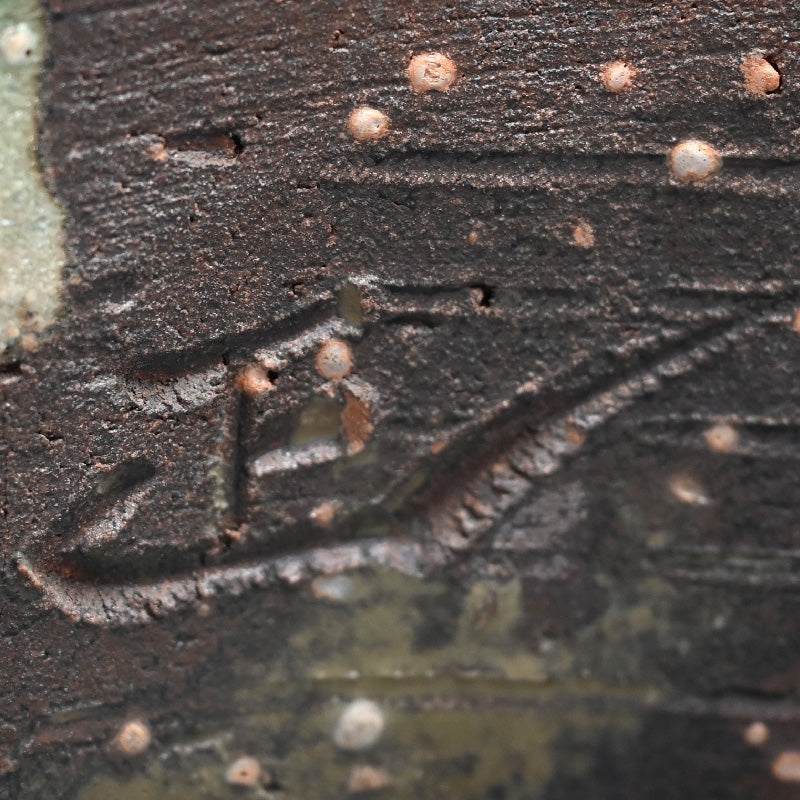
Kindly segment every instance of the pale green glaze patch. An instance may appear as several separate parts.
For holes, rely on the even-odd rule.
[[[62,271],[65,259],[62,244],[62,214],[44,185],[37,158],[37,141],[39,98],[39,74],[44,59],[46,38],[41,10],[37,0],[0,0],[0,161],[0,355],[15,344],[31,345],[31,340],[22,338],[40,331],[53,321],[58,312]]]

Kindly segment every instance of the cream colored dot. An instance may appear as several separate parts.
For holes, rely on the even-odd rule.
[[[274,389],[274,385],[267,370],[262,366],[255,363],[244,368],[238,377],[237,384],[240,391],[251,397],[256,397]]]
[[[735,450],[740,440],[740,436],[737,430],[727,423],[718,423],[705,431],[704,436],[709,448],[716,452],[725,453],[729,453]]]
[[[408,76],[411,88],[415,93],[422,93],[433,90],[443,92],[449,91],[457,76],[457,69],[455,63],[448,57],[439,51],[417,55],[412,58],[407,69]]]
[[[783,751],[772,763],[772,773],[775,778],[781,781],[788,782],[795,782],[800,783],[800,752],[796,751]]]
[[[317,369],[324,378],[331,380],[339,380],[349,374],[352,370],[353,364],[352,351],[349,345],[341,340],[330,340],[324,343],[317,356],[316,361]]]
[[[379,110],[363,106],[355,109],[351,114],[348,121],[348,129],[351,135],[356,141],[363,142],[376,141],[387,135],[390,130],[390,120],[388,116]]]
[[[573,245],[587,249],[593,247],[595,243],[595,237],[593,229],[591,225],[581,219],[573,228]]]
[[[746,87],[749,92],[756,95],[768,94],[777,92],[780,87],[781,75],[774,65],[758,54],[750,54],[742,62],[740,69],[744,77]]]
[[[746,743],[752,746],[756,747],[764,745],[768,740],[770,736],[769,728],[762,722],[756,721],[747,726],[743,733],[743,737]]]
[[[146,722],[142,720],[131,720],[124,724],[117,734],[112,744],[115,750],[125,757],[134,757],[140,755],[148,749],[152,738],[150,729]]]
[[[7,62],[13,65],[25,64],[33,59],[35,49],[38,43],[38,36],[27,23],[19,23],[6,27],[0,34],[0,50]]]
[[[679,501],[691,505],[702,506],[711,504],[711,499],[704,488],[699,482],[692,478],[687,476],[676,476],[670,481],[669,486],[670,491],[675,498]]]
[[[256,786],[262,778],[262,770],[258,761],[254,758],[248,756],[244,756],[239,758],[230,765],[225,774],[225,779],[227,783],[234,786],[249,787]]]
[[[368,748],[375,744],[383,733],[385,722],[383,713],[377,704],[372,701],[364,699],[359,699],[349,704],[342,713],[333,734],[334,743],[343,750],[360,750]]]
[[[631,63],[623,61],[618,61],[604,66],[601,71],[601,80],[606,89],[611,92],[618,93],[630,88],[632,86],[636,76],[636,71]]]
[[[706,179],[718,171],[721,165],[721,158],[715,149],[708,143],[698,140],[686,140],[675,146],[669,155],[669,165],[674,177],[683,182],[698,182]]]

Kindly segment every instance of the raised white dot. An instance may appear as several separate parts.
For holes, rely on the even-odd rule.
[[[429,91],[436,91],[445,92],[449,90],[457,76],[457,69],[455,64],[449,57],[439,52],[432,52],[418,55],[413,57],[410,62],[407,71],[411,88],[416,93],[423,93]]]
[[[390,120],[388,116],[379,110],[364,105],[355,109],[351,114],[348,121],[348,129],[351,135],[356,141],[363,142],[376,141],[387,135],[390,130]]]
[[[372,701],[365,699],[359,699],[349,704],[341,714],[333,734],[334,743],[341,749],[350,750],[362,750],[370,747],[375,744],[383,733],[385,722],[383,713],[378,705]]]
[[[708,143],[698,140],[690,139],[682,142],[675,146],[669,155],[669,165],[674,177],[683,182],[698,182],[706,179],[718,171],[721,165],[721,158],[717,151]]]
[[[317,355],[316,364],[319,373],[325,378],[331,380],[340,380],[351,372],[353,366],[352,351],[348,343],[341,340],[332,339],[325,342]]]
[[[38,37],[28,24],[23,22],[6,27],[0,34],[0,49],[6,61],[13,65],[23,64],[33,60],[38,42]]]
[[[631,63],[623,61],[617,61],[604,67],[601,72],[601,79],[606,89],[611,92],[618,93],[630,88],[633,84],[637,72]]]

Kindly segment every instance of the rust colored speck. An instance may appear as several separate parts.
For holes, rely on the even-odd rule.
[[[573,242],[576,246],[588,249],[594,246],[595,242],[595,237],[593,229],[591,225],[581,219],[575,226],[573,230]]]
[[[340,503],[336,501],[325,501],[317,506],[310,512],[309,517],[312,523],[320,527],[328,527],[333,521],[340,507]]]
[[[750,54],[743,61],[740,67],[748,92],[755,95],[762,95],[775,93],[780,89],[781,81],[781,75],[777,68],[765,58],[758,54]]]
[[[367,402],[350,391],[345,389],[346,404],[341,416],[343,430],[348,443],[348,454],[353,455],[361,452],[374,429],[372,418],[372,410]]]

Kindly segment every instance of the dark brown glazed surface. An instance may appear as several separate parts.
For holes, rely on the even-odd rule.
[[[68,218],[64,317],[36,352],[20,352],[1,374],[4,500],[0,605],[0,798],[89,797],[96,774],[133,781],[136,767],[115,759],[109,744],[126,718],[143,716],[164,754],[209,729],[234,731],[251,710],[236,691],[258,683],[251,666],[298,679],[273,704],[297,719],[337,697],[375,690],[370,658],[359,667],[363,684],[315,684],[313,668],[336,652],[314,642],[317,626],[346,623],[321,616],[311,586],[320,575],[361,575],[399,627],[411,626],[408,652],[431,664],[430,685],[401,672],[386,704],[426,716],[432,693],[472,720],[550,702],[598,719],[604,732],[568,724],[547,744],[548,776],[537,783],[514,772],[471,781],[474,798],[677,797],[782,798],[797,790],[769,769],[781,752],[800,750],[796,687],[798,671],[800,336],[792,325],[798,304],[800,9],[795,3],[353,3],[246,0],[147,3],[49,0],[50,59],[42,84],[41,163]],[[487,650],[541,659],[541,683],[562,697],[501,698],[492,680],[527,683],[508,666],[474,656],[481,633],[507,587],[515,586],[515,618]],[[720,171],[701,183],[682,183],[669,173],[667,154],[686,138],[707,142],[723,157]],[[405,70],[413,54],[446,52],[459,72],[448,92],[412,93]],[[275,796],[310,797],[302,770],[290,781],[292,734],[272,749]],[[745,86],[740,64],[758,51],[782,74],[780,91],[755,97]],[[346,122],[356,106],[376,107],[390,118],[390,133],[376,141],[354,142]],[[341,380],[322,375],[318,355],[329,342],[347,342],[353,367]],[[636,66],[633,84],[617,94],[604,88],[600,69],[622,58]],[[453,788],[423,773],[395,796],[433,797]],[[770,724],[767,749],[747,746],[740,733],[755,718]],[[494,587],[465,639],[460,625],[483,584]],[[487,685],[482,707],[458,688],[466,674]],[[636,732],[614,721],[618,703],[631,703]],[[706,437],[715,424],[736,432],[731,442]],[[380,595],[398,574],[414,588]],[[340,788],[322,786],[317,796],[341,796]],[[451,646],[446,667],[434,653]]]

